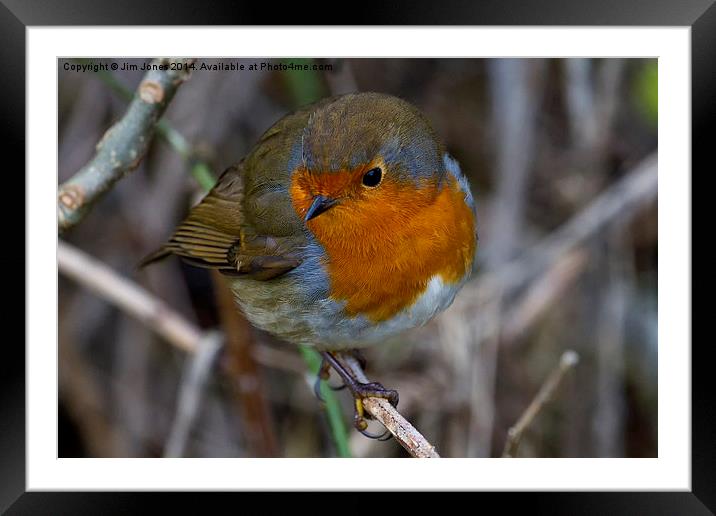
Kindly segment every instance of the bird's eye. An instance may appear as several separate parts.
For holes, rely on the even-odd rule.
[[[382,170],[378,167],[372,169],[365,173],[362,179],[363,186],[371,187],[375,187],[381,183],[382,177]]]

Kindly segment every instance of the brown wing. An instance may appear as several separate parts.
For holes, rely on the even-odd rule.
[[[261,280],[271,279],[287,272],[301,264],[299,259],[279,249],[277,239],[252,235],[247,239],[242,223],[245,219],[242,215],[243,197],[243,162],[224,171],[216,185],[199,204],[192,209],[187,217],[176,229],[169,241],[157,251],[144,258],[140,263],[142,267],[162,259],[171,254],[176,254],[192,265],[216,269],[225,274],[246,276]]]

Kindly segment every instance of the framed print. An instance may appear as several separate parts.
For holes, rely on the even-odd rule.
[[[705,131],[712,117],[714,6],[695,1],[676,7],[635,2],[631,7],[554,2],[549,9],[448,3],[438,12],[384,8],[380,26],[244,26],[227,4],[198,9],[181,1],[172,12],[148,5],[140,21],[131,9],[59,9],[33,2],[1,5],[8,86],[5,109],[10,147],[26,146],[26,350],[5,364],[2,506],[18,513],[38,510],[47,495],[69,513],[78,491],[372,490],[550,491],[514,499],[570,514],[585,506],[697,513],[713,510],[713,423],[701,349],[691,345],[691,167],[707,156]],[[299,23],[300,19],[269,18],[259,5],[250,22]],[[112,503],[131,509],[130,494]]]

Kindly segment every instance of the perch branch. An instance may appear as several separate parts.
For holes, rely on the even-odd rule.
[[[558,365],[549,376],[525,411],[520,417],[514,426],[509,429],[506,443],[502,455],[503,458],[508,458],[515,457],[519,446],[522,435],[542,409],[550,400],[567,372],[573,368],[578,362],[579,356],[575,351],[570,350],[563,352]]]
[[[424,436],[417,431],[386,399],[378,398],[368,398],[363,401],[365,409],[391,432],[394,437],[412,457],[421,458],[440,458],[434,446],[427,441]],[[368,383],[369,381],[356,359],[342,354],[340,358],[342,362],[359,382]]]
[[[95,156],[71,178],[59,187],[58,196],[58,226],[61,234],[80,222],[95,202],[125,175],[136,168],[148,149],[158,121],[179,87],[188,78],[189,73],[184,66],[192,61],[187,59],[156,59],[151,64],[163,67],[176,66],[177,70],[166,69],[152,69],[144,77],[123,118],[109,129],[98,144]]]
[[[135,317],[166,340],[186,352],[196,353],[199,342],[205,337],[200,330],[171,309],[168,305],[131,281],[120,276],[108,267],[85,253],[65,242],[58,241],[58,265],[61,272],[75,281],[91,290],[129,314]]]

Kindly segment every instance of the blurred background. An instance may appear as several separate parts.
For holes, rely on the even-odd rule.
[[[185,144],[158,134],[140,167],[121,181],[64,240],[156,295],[202,331],[219,330],[227,336],[222,347],[189,353],[159,338],[150,329],[60,273],[59,288],[59,453],[60,457],[259,456],[300,457],[407,457],[396,441],[375,442],[351,430],[352,402],[347,391],[335,392],[348,431],[342,439],[313,395],[310,357],[231,316],[220,281],[206,271],[184,265],[176,258],[137,272],[137,262],[164,241],[204,191],[200,184],[243,157],[265,129],[293,109],[326,96],[353,91],[378,91],[400,96],[421,108],[469,178],[477,204],[479,234],[478,269],[450,309],[425,326],[365,351],[368,377],[400,392],[399,410],[446,457],[500,457],[509,428],[518,420],[568,349],[578,353],[579,363],[565,374],[552,397],[525,430],[517,455],[523,457],[657,457],[657,208],[656,191],[657,107],[657,63],[655,59],[430,59],[198,60],[197,64],[321,64],[310,71],[195,71],[171,103],[163,119]],[[127,109],[126,91],[133,92],[143,77],[143,71],[70,72],[58,61],[59,130],[59,183],[68,179],[91,158],[102,135]],[[132,59],[115,62],[141,64],[150,60]]]

